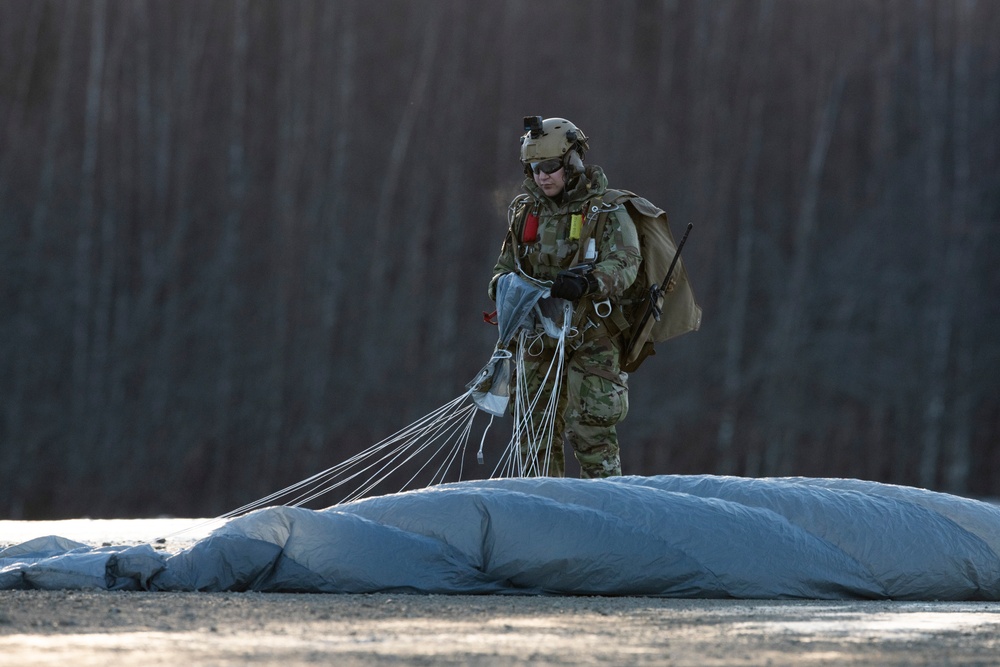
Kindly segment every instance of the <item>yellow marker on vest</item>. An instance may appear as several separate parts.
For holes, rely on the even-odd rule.
[[[582,232],[582,214],[576,213],[571,215],[571,225],[569,237],[570,240],[579,240]]]

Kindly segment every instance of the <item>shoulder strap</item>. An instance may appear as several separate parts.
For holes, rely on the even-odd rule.
[[[584,262],[587,247],[590,239],[600,239],[603,235],[608,213],[610,209],[606,208],[602,197],[598,196],[588,201],[584,210],[585,220],[579,243],[574,265],[578,265]]]
[[[608,203],[606,192],[604,197],[596,197],[588,202],[586,221],[579,241],[580,245],[574,263],[578,265],[584,262],[587,246],[591,239],[598,240],[603,238],[609,215],[619,206]],[[619,303],[615,303],[609,315],[603,318],[605,322],[609,324],[609,328],[613,334],[617,336],[628,330],[629,325]]]

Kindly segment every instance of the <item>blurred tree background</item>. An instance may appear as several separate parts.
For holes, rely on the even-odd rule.
[[[569,117],[591,137],[589,161],[604,166],[613,186],[635,190],[666,209],[676,226],[696,224],[684,255],[705,317],[701,331],[665,345],[632,378],[632,411],[621,427],[626,474],[706,473],[859,477],[975,495],[1000,495],[1000,232],[1000,3],[983,0],[496,0],[491,2],[374,0],[0,0],[0,517],[13,518],[218,514],[345,459],[461,393],[492,352],[496,331],[482,323],[486,285],[505,230],[505,205],[519,189],[518,139],[524,114]],[[494,460],[510,421],[492,430]]]

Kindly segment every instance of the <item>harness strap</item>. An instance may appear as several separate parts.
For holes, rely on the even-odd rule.
[[[604,318],[597,316],[591,299],[585,297],[580,307],[576,308],[573,317],[573,327],[584,334],[577,337],[577,344],[598,336],[615,337],[629,331],[630,327],[620,303],[615,303],[609,315]],[[552,224],[543,232],[542,239],[538,238],[537,204],[533,205],[525,194],[513,216],[510,228],[510,239],[513,246],[515,262],[519,265],[520,254],[523,250],[541,240],[542,244],[554,247],[558,230]],[[584,210],[585,215],[573,265],[585,263],[587,247],[592,239],[596,242],[603,238],[609,215],[618,206],[605,205],[602,197],[598,196],[586,202]],[[484,320],[490,322],[489,314],[484,313]]]
[[[587,245],[591,239],[598,241],[603,239],[609,215],[617,206],[606,206],[600,196],[588,201],[588,214],[581,234],[580,243],[574,263],[575,266],[584,263]],[[606,333],[612,336],[616,336],[629,331],[630,326],[620,303],[614,303],[610,315],[604,318],[597,318],[601,329],[606,329]],[[574,323],[579,327],[586,324],[586,313],[592,313],[594,308],[579,308],[575,318],[581,321]]]
[[[611,315],[607,318],[611,320],[619,335],[630,330],[630,325],[626,317],[620,304],[616,304],[612,311]]]
[[[532,244],[537,241],[537,225],[534,231],[534,238],[530,244],[522,240],[527,231],[525,227],[532,207],[529,203],[531,198],[525,194],[520,194],[511,205],[509,221],[508,238],[511,245],[512,253],[517,272],[523,276],[527,276],[520,265],[521,254]]]
[[[587,212],[579,240],[579,244],[573,265],[584,264],[587,247],[591,239],[598,239],[602,238],[607,215],[602,199],[600,195],[588,201],[585,210]]]

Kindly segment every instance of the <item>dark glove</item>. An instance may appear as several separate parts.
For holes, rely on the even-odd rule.
[[[586,295],[598,290],[599,284],[592,272],[580,273],[566,270],[558,273],[551,288],[551,296],[572,301],[576,301]]]

